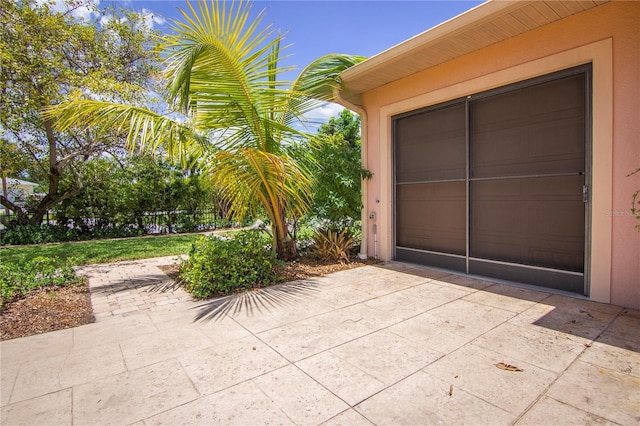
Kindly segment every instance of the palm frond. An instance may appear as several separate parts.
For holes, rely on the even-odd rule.
[[[169,117],[164,116],[144,108],[130,105],[91,100],[72,100],[50,107],[43,111],[43,116],[54,121],[56,130],[62,132],[74,127],[80,130],[101,128],[111,130],[121,134],[125,137],[129,149],[141,152],[155,152],[162,148],[169,155],[181,161],[191,157],[203,158],[210,146],[204,136],[193,131],[192,127]]]
[[[244,2],[234,3],[227,9],[226,3],[212,2],[209,7],[205,1],[199,0],[198,12],[189,4],[189,13],[181,10],[185,22],[174,22],[175,35],[165,38],[168,65],[165,74],[169,81],[168,87],[169,101],[184,113],[190,113],[195,109],[193,116],[194,124],[218,128],[229,127],[229,123],[250,129],[255,141],[268,151],[272,148],[265,145],[270,142],[263,127],[263,117],[273,115],[285,108],[288,90],[276,77],[286,70],[277,66],[277,58],[280,47],[280,37],[273,37],[274,31],[268,26],[260,28],[264,13],[260,13],[255,19],[250,19],[250,5]]]
[[[240,218],[257,205],[261,205],[269,215],[274,229],[274,248],[287,257],[287,219],[299,217],[308,211],[312,184],[311,161],[304,161],[301,152],[294,153],[295,142],[310,136],[300,126],[308,112],[333,98],[334,90],[341,85],[339,73],[362,60],[361,56],[343,55],[328,55],[318,59],[305,68],[294,82],[288,82],[278,78],[292,68],[279,65],[282,51],[281,38],[270,26],[262,25],[264,11],[252,19],[250,2],[226,2],[199,0],[196,8],[187,2],[187,11],[181,10],[183,21],[173,21],[173,34],[163,38],[167,100],[170,107],[188,118],[184,122],[139,107],[103,102],[77,100],[64,103],[46,111],[47,116],[56,121],[57,128],[62,131],[71,127],[103,127],[120,132],[126,137],[130,150],[155,151],[161,148],[178,159],[197,158],[206,163],[214,184],[223,190],[232,203],[232,212]]]
[[[220,187],[231,201],[232,205],[231,210],[235,217],[242,218],[246,215],[248,209],[258,201],[264,207],[274,224],[280,219],[273,214],[285,207],[293,217],[299,217],[308,211],[311,194],[311,179],[307,172],[289,157],[271,154],[254,148],[245,148],[234,154],[227,151],[220,151],[215,154],[210,171],[213,183]]]
[[[304,115],[327,102],[334,100],[334,89],[340,88],[342,84],[339,76],[341,72],[366,59],[364,56],[341,54],[329,54],[315,60],[302,70],[298,77],[293,83],[287,109],[281,116],[281,120],[284,125],[290,125],[296,122],[304,121]]]
[[[341,54],[330,54],[321,57],[309,64],[300,74],[294,83],[293,88],[294,91],[304,93],[309,97],[324,101],[329,101],[333,99],[333,90],[340,87],[342,83],[339,76],[341,72],[367,59],[363,56]]]

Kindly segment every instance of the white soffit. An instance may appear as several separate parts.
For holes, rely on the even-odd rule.
[[[361,63],[345,71],[341,75],[345,88],[340,92],[343,98],[355,104],[360,104],[360,94],[469,53],[516,36],[605,3],[611,0],[561,1],[556,0],[546,1],[536,0],[502,1],[490,0],[372,57]]]

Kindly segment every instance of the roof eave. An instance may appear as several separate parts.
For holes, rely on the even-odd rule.
[[[341,92],[342,98],[353,104],[361,105],[361,97],[363,93],[468,53],[502,41],[579,12],[609,1],[610,0],[593,0],[590,6],[582,2],[579,10],[574,3],[565,8],[562,4],[573,3],[566,1],[557,1],[552,3],[554,8],[561,6],[566,9],[561,15],[552,10],[548,17],[542,17],[536,22],[520,25],[520,28],[501,31],[505,18],[518,22],[517,14],[522,13],[528,8],[539,9],[546,3],[540,0],[500,1],[489,0],[459,15],[380,53],[341,73],[343,88]],[[464,40],[457,45],[464,45],[459,50],[448,55],[433,51],[433,56],[429,49],[457,37]],[[491,34],[484,37],[477,37],[477,33],[470,37],[474,31],[491,25],[499,29],[498,34]]]

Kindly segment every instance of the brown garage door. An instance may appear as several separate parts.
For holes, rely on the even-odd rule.
[[[585,66],[557,73],[400,116],[394,118],[395,186],[395,255],[398,259],[585,294],[586,191],[588,186],[589,68]]]

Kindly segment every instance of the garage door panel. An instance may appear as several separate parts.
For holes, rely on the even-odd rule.
[[[481,197],[476,197],[475,201],[472,205],[472,227],[476,233],[472,235],[479,237],[485,235],[489,232],[493,233],[500,232],[504,233],[505,235],[520,234],[525,231],[522,227],[524,223],[523,216],[526,216],[526,207],[522,205],[514,206],[513,201],[517,200],[518,196],[502,197],[494,196],[489,198]]]
[[[526,265],[518,265],[490,262],[472,259],[469,262],[469,273],[474,274],[530,284],[543,287],[556,289],[578,293],[584,292],[584,278],[581,274],[577,274],[556,270],[544,270],[532,268]]]
[[[470,105],[471,147],[471,176],[479,178],[584,172],[585,162],[585,125],[584,76],[574,76],[562,80],[472,101]]]
[[[472,156],[472,164],[471,177],[484,178],[503,176],[520,176],[544,174],[569,173],[579,173],[584,172],[585,157],[584,148],[584,131],[576,132],[571,127],[575,128],[575,124],[564,121],[557,120],[552,122],[540,123],[524,128],[503,129],[488,133],[474,133]]]
[[[578,109],[584,109],[585,101],[585,95],[584,86],[585,78],[584,74],[576,74],[576,75],[542,83],[484,97],[474,102],[475,106],[482,105],[482,109],[472,108],[472,122],[474,127],[478,124],[489,126],[496,122],[500,123],[518,120],[526,122],[531,119],[549,114],[558,115],[565,111],[570,111]]]
[[[583,242],[585,230],[584,221],[575,219],[584,213],[584,206],[581,200],[576,201],[529,201],[526,206],[528,215],[527,220],[530,234],[533,233],[550,238],[555,238],[565,240],[576,240],[581,246]]]
[[[460,231],[464,229],[464,225],[465,215],[459,213],[460,206],[464,207],[464,201],[453,202],[439,201],[433,201],[411,202],[405,203],[406,208],[400,213],[401,217],[402,227],[408,230],[416,230],[433,229],[435,233],[461,233],[462,238],[465,239],[465,233]]]
[[[514,129],[531,126],[541,123],[553,122],[557,121],[569,123],[584,121],[584,106],[580,99],[574,99],[571,105],[563,109],[552,108],[557,101],[548,102],[545,111],[530,112],[527,108],[522,108],[529,102],[526,96],[526,92],[518,92],[509,95],[508,99],[502,97],[507,95],[498,95],[499,104],[497,106],[493,101],[497,98],[483,98],[472,100],[470,104],[471,120],[471,127],[474,132],[488,134],[505,129]]]
[[[530,259],[532,259],[532,265],[542,266],[546,266],[553,269],[566,270],[580,273],[584,272],[584,252],[581,247],[576,247],[574,244],[574,250],[572,250],[568,247],[554,250],[549,248],[543,247],[539,248],[535,246],[531,248]]]
[[[564,241],[557,241],[550,243],[549,239],[540,239],[530,238],[526,246],[505,235],[492,235],[483,240],[481,246],[473,248],[474,254],[471,258],[503,262],[576,272],[583,273],[584,252],[578,244],[569,244]]]
[[[465,113],[465,107],[463,103],[443,108],[438,110],[401,119],[396,124],[396,141],[395,152],[397,169],[396,178],[397,183],[420,182],[432,180],[463,179],[466,174],[466,132],[464,127],[459,127],[460,120],[464,121]]]
[[[565,161],[566,164],[560,163],[561,168],[553,169],[549,169],[549,173],[571,171],[584,171],[584,157],[585,153],[584,138],[583,117],[575,118],[559,119],[556,117],[547,121],[534,124],[527,128],[527,153],[532,160],[543,159],[546,161],[552,160],[555,162]],[[579,125],[580,129],[576,129]]]
[[[466,250],[466,191],[464,182],[447,182],[445,183],[413,184],[399,185],[396,194],[396,244],[399,246],[457,254],[465,254]]]
[[[575,271],[583,269],[585,228],[584,223],[584,205],[581,196],[583,177],[579,176],[554,177],[477,181],[471,183],[471,202],[472,220],[470,230],[471,248],[470,253],[471,257],[512,262],[550,268],[557,268]]]

